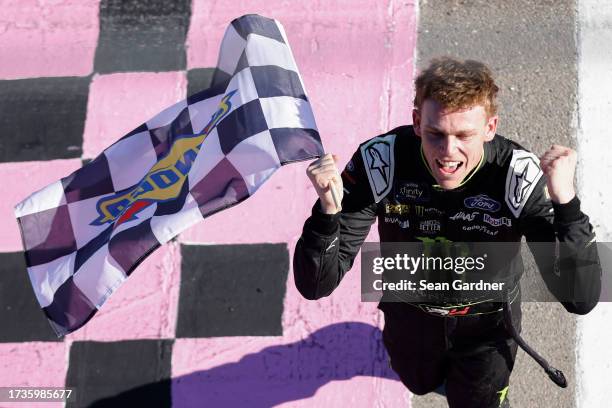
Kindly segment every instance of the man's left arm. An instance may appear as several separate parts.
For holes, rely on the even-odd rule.
[[[520,218],[521,227],[547,286],[569,313],[585,314],[592,310],[599,301],[601,289],[601,270],[594,233],[588,217],[580,208],[580,202],[575,193],[574,178],[576,163],[576,152],[563,146],[553,145],[540,159],[540,165],[544,175],[539,181]],[[553,245],[534,243],[546,243],[559,241],[558,256]]]

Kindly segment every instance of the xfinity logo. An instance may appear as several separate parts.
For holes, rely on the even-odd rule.
[[[465,207],[470,208],[479,209],[492,212],[497,212],[501,208],[501,204],[497,201],[492,199],[485,194],[481,194],[476,196],[465,198],[464,203]]]
[[[421,185],[417,183],[411,182],[407,182],[409,183],[400,184],[398,189],[396,186],[396,200],[401,201],[406,200],[416,202],[424,202],[429,201],[429,194],[426,185]]]

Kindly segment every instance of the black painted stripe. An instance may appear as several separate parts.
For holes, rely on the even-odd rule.
[[[2,325],[0,332],[0,342],[54,341],[59,340],[50,326],[36,298],[27,272],[23,252],[12,252],[10,253],[0,253],[0,293],[0,321]]]
[[[166,1],[162,0],[135,1],[115,0],[102,0],[100,4],[100,34],[94,62],[94,70],[99,73],[141,71],[164,71],[185,70],[186,64],[185,43],[191,15],[191,0]]]
[[[78,158],[82,155],[83,132],[86,115],[90,81],[92,77],[59,77],[12,80],[0,80],[0,129],[0,162],[10,162]]]
[[[289,266],[289,254],[286,244],[256,244],[252,245],[182,245],[181,284],[176,337],[252,336],[282,335],[281,319]]]
[[[70,350],[69,365],[65,386],[76,389],[76,400],[68,403],[66,407],[171,407],[171,361],[173,344],[172,340],[139,340],[135,341],[103,342],[74,342]]]

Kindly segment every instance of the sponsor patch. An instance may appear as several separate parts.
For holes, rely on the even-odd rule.
[[[494,227],[499,227],[503,225],[510,227],[511,227],[511,219],[507,217],[494,218],[488,214],[483,214],[483,221]]]
[[[385,213],[388,214],[408,214],[410,207],[409,205],[405,204],[386,204],[385,207]]]
[[[430,201],[430,195],[429,188],[425,183],[405,182],[402,183],[397,183],[395,187],[395,196],[396,200],[401,202],[403,201],[416,202],[421,203]]]
[[[437,220],[424,220],[426,221],[421,221],[419,225],[419,230],[425,233],[435,233],[440,232],[441,226],[440,222]]]
[[[470,306],[465,306],[465,307],[461,309],[453,308],[453,309],[449,311],[449,316],[464,315],[465,315],[469,312]]]
[[[491,236],[495,236],[497,235],[499,231],[497,230],[494,231],[488,228],[487,226],[483,225],[472,225],[468,226],[464,226],[461,228],[465,231],[479,231]]]
[[[417,205],[413,207],[415,208],[415,214],[422,217],[426,215],[433,216],[443,216],[444,212],[436,208],[432,207],[426,207],[418,205]]]
[[[514,150],[506,178],[506,188],[505,201],[511,211],[516,218],[519,217],[525,204],[529,198],[543,173],[540,168],[539,163],[539,159],[533,153],[522,150]]]
[[[437,315],[445,316],[449,314],[449,310],[434,307],[425,305],[420,306],[427,312],[432,313],[439,314]]]
[[[375,202],[378,202],[388,194],[391,189],[393,184],[394,166],[394,144],[396,135],[392,134],[387,136],[376,137],[360,147],[366,171]]]
[[[473,221],[479,213],[477,212],[465,213],[467,212],[460,211],[449,217],[450,220],[457,221]]]
[[[404,229],[409,228],[409,220],[396,217],[385,217],[384,220],[387,223],[395,224],[399,225],[399,227]]]
[[[467,208],[471,208],[483,210],[491,212],[497,212],[501,208],[501,204],[497,201],[491,198],[484,194],[479,195],[470,197],[464,199],[464,206]]]

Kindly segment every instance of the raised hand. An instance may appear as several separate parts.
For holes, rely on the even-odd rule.
[[[326,214],[334,214],[341,210],[336,205],[331,188],[333,188],[336,194],[339,203],[341,202],[343,194],[343,185],[341,177],[336,164],[337,156],[328,153],[310,164],[307,170],[307,174],[315,189],[320,199],[321,207],[321,211]]]
[[[577,153],[571,148],[559,145],[553,145],[540,157],[540,165],[547,179],[547,187],[552,201],[559,204],[567,203],[575,197],[574,178],[577,161]]]

